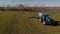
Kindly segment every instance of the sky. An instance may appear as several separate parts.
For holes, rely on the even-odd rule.
[[[11,5],[22,4],[34,5],[45,6],[60,6],[60,0],[0,0],[0,5],[5,5],[10,4]]]

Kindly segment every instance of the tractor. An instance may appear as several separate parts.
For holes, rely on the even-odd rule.
[[[39,20],[42,21],[40,22],[46,25],[54,24],[55,22],[51,17],[50,18],[48,14],[45,14],[41,16]]]

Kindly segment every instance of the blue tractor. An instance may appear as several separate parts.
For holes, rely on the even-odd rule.
[[[41,19],[41,23],[46,24],[44,25],[50,24],[54,24],[54,20],[51,18],[50,18],[48,14],[43,14],[45,15],[42,15],[40,19]]]
[[[50,18],[48,14],[43,14],[39,13],[38,16],[31,16],[27,18],[36,18],[42,23],[45,25],[49,24],[48,25],[50,24],[54,24],[55,22],[51,17]]]

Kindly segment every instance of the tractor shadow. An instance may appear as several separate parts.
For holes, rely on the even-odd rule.
[[[52,24],[48,24],[48,25],[53,26],[59,26],[60,24],[59,23],[60,21],[56,21]]]

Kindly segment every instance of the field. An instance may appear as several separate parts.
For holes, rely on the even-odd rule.
[[[27,12],[19,11],[21,12],[17,11],[9,11],[3,12],[5,11],[0,11],[0,34],[60,34],[60,25],[56,26],[50,26],[48,25],[46,26],[41,23],[36,19],[32,18],[31,19],[26,17],[31,16],[35,16],[40,12]],[[41,12],[44,13],[48,13],[50,16],[51,17],[55,20],[60,21],[60,12]],[[60,23],[60,22],[59,21],[59,23]]]

